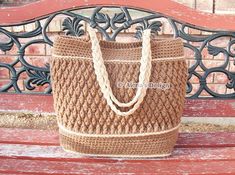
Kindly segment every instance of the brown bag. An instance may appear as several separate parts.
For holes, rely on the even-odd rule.
[[[54,43],[53,57],[51,60],[51,74],[54,104],[55,110],[57,114],[60,136],[60,143],[65,150],[76,152],[86,155],[124,157],[157,157],[170,155],[176,142],[178,135],[178,129],[183,108],[186,90],[187,74],[187,68],[183,53],[183,42],[179,39],[150,40],[151,31],[148,29],[143,32],[143,42],[121,43],[106,41],[98,41],[94,30],[89,28],[90,41],[75,37],[59,36]]]

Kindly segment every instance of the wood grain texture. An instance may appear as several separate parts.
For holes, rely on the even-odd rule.
[[[60,10],[71,9],[77,7],[85,7],[102,5],[111,6],[123,6],[132,7],[140,9],[147,10],[160,13],[178,20],[187,23],[204,28],[212,29],[217,30],[235,30],[235,24],[230,21],[235,21],[235,16],[223,15],[211,14],[203,12],[196,11],[190,8],[175,2],[171,0],[150,0],[146,1],[138,0],[133,1],[121,0],[85,0],[78,1],[76,0],[71,0],[67,1],[61,0],[53,0],[55,1],[47,0],[43,0],[20,7],[4,8],[0,8],[0,24],[15,24],[27,21],[47,15]]]
[[[235,161],[170,161],[166,163],[165,161],[146,161],[141,163],[135,162],[126,163],[120,162],[111,163],[97,162],[92,163],[80,162],[66,162],[58,161],[36,160],[12,159],[1,159],[0,173],[9,172],[13,173],[18,172],[24,173],[43,174],[63,175],[64,174],[68,175],[95,174],[97,175],[102,174],[128,174],[155,174],[160,173],[166,175],[170,175],[201,174],[206,174],[210,175],[215,174],[219,175],[224,174],[230,174],[232,175],[235,171]]]
[[[192,174],[235,174],[235,133],[182,133],[174,150],[172,156],[164,158],[146,159],[120,159],[115,158],[111,159],[106,158],[82,157],[77,154],[70,153],[63,151],[59,145],[57,132],[53,131],[49,131],[25,129],[0,128],[0,174],[32,174],[36,175],[47,174],[57,175],[98,174],[150,174],[165,174],[163,175]]]
[[[39,145],[48,145],[46,146],[53,145],[58,146],[59,144],[59,136],[57,131],[53,131],[28,129],[20,129],[4,128],[0,128],[0,143],[16,144],[20,144]]]
[[[8,110],[13,111],[30,111],[36,113],[54,113],[53,104],[53,99],[52,95],[20,94],[0,94],[0,110],[4,111]],[[235,99],[187,99],[185,103],[185,106],[183,116],[188,117],[235,117]]]
[[[101,163],[99,162],[107,163],[122,162],[143,163],[149,161],[155,161],[159,160],[164,161],[203,161],[201,160],[210,161],[214,160],[220,161],[224,160],[225,161],[235,161],[235,147],[230,147],[216,148],[218,147],[210,148],[204,148],[200,147],[196,148],[177,148],[173,151],[172,156],[165,158],[155,158],[147,160],[142,159],[142,160],[115,159],[101,158],[97,158],[93,157],[89,159],[81,156],[83,155],[66,152],[59,146],[44,146],[34,145],[12,144],[0,144],[0,159],[10,158],[17,159],[43,160],[54,161],[74,162],[78,162]]]
[[[0,128],[0,143],[3,144],[15,144],[36,145],[57,146],[59,145],[59,136],[57,131],[36,130],[32,129],[18,129],[4,128]],[[235,133],[231,132],[225,133],[227,132],[221,132],[215,133],[217,132],[213,133],[180,133],[179,138],[177,142],[176,147],[181,148],[193,148],[202,147],[206,148],[215,147],[235,147]]]
[[[51,113],[54,112],[53,104],[53,100],[52,95],[46,95],[28,94],[6,94],[0,93],[0,110],[5,111],[9,110],[20,111],[24,111],[43,112],[47,112]]]
[[[235,99],[187,99],[185,104],[184,113],[183,115],[186,117],[235,117]]]

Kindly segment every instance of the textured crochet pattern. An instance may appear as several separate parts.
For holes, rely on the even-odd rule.
[[[92,60],[91,42],[90,41],[68,36],[59,36],[54,43],[53,57],[51,60],[51,70],[54,105],[58,118],[58,122],[62,127],[60,131],[61,135],[61,144],[66,149],[87,154],[93,154],[121,156],[135,156],[168,155],[172,150],[177,139],[178,127],[183,110],[183,106],[185,98],[187,77],[187,68],[185,59],[182,59],[183,55],[183,42],[179,39],[151,40],[152,62],[152,66],[150,82],[157,83],[166,83],[170,84],[170,88],[165,90],[157,88],[151,88],[147,89],[146,95],[138,109],[133,114],[126,116],[117,115],[109,106],[104,98],[97,81]],[[136,88],[117,87],[117,83],[137,83],[140,69],[140,62],[142,47],[142,42],[126,43],[121,43],[106,41],[100,41],[100,46],[113,93],[120,102],[127,103],[136,95]],[[128,142],[133,142],[132,146],[133,152],[118,148],[113,144],[125,144],[128,139]],[[109,135],[120,138],[113,143],[110,138],[104,139]],[[135,135],[134,140],[126,137],[126,135]],[[138,142],[138,134],[146,134],[146,137],[141,136]],[[156,146],[152,146],[150,150],[146,150],[150,143]],[[123,111],[130,109],[123,107],[119,109]],[[148,136],[148,133],[156,133],[156,135]],[[157,134],[169,130],[169,133]],[[82,135],[80,136],[76,134],[88,134],[88,136]],[[96,144],[100,144],[99,150]],[[102,135],[97,138],[96,135]],[[70,133],[65,131],[72,131]]]

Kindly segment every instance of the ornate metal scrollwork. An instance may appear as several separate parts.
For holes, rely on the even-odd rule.
[[[77,37],[84,35],[84,33],[85,33],[83,29],[80,28],[84,25],[80,24],[80,23],[82,19],[81,19],[77,17],[76,17],[72,19],[70,18],[66,18],[63,22],[62,26],[63,26],[62,30],[67,32],[64,33],[67,35],[75,36],[79,36]]]
[[[36,28],[32,31],[23,33],[10,32],[4,28],[8,26],[0,26],[0,34],[7,38],[5,42],[0,42],[0,50],[4,52],[11,50],[15,46],[18,50],[16,60],[12,63],[0,63],[0,68],[8,69],[10,73],[9,83],[7,83],[2,87],[0,87],[0,92],[8,92],[13,89],[15,93],[22,93],[17,83],[20,75],[26,73],[28,77],[24,82],[24,85],[27,90],[33,92],[36,87],[47,85],[42,93],[51,93],[49,63],[42,67],[35,66],[27,62],[25,51],[31,44],[37,44],[42,43],[52,46],[53,42],[48,35],[47,29],[52,20],[59,15],[66,16],[62,24],[62,29],[66,35],[70,35],[79,37],[85,34],[85,27],[84,22],[96,29],[101,33],[106,40],[115,40],[118,34],[125,30],[126,30],[135,25],[136,29],[135,37],[141,40],[142,31],[147,28],[151,29],[153,33],[161,32],[162,26],[161,18],[167,20],[171,27],[173,32],[173,36],[182,38],[185,47],[194,53],[194,63],[189,68],[189,79],[187,88],[187,92],[190,98],[198,98],[202,94],[203,90],[213,97],[230,98],[235,98],[235,92],[229,93],[219,93],[208,86],[208,78],[211,74],[218,73],[224,74],[228,79],[225,85],[227,89],[235,90],[235,72],[228,71],[228,67],[232,60],[235,66],[235,53],[232,46],[235,44],[235,32],[217,31],[211,31],[188,25],[157,13],[146,13],[145,16],[133,19],[130,12],[130,9],[126,7],[119,7],[120,11],[115,13],[111,16],[103,11],[104,7],[98,7],[93,10],[93,14],[89,17],[82,15],[74,9],[57,12],[48,16],[43,19],[40,19],[30,22],[35,24]],[[207,49],[209,55],[216,56],[223,53],[224,59],[223,65],[209,68],[203,63],[202,53],[204,49]],[[214,45],[212,41],[223,37],[229,37],[230,40],[225,48]],[[188,29],[197,29],[195,30],[211,33],[207,36],[198,36],[190,35],[186,30]],[[192,77],[197,77],[200,86],[196,90],[191,81]],[[19,41],[23,38],[33,38],[25,44],[23,44]],[[21,62],[22,68],[17,68],[14,66]],[[200,74],[197,69],[201,69]],[[43,24],[42,20],[46,20]],[[20,24],[25,25],[26,23]]]
[[[178,21],[173,23],[180,24],[181,27],[177,28],[175,24],[175,29],[176,37],[180,37],[185,40],[185,47],[191,49],[194,53],[195,58],[195,62],[189,69],[189,77],[187,93],[193,92],[192,85],[189,79],[193,76],[196,76],[199,81],[199,87],[191,97],[191,98],[195,98],[199,97],[202,92],[204,91],[213,97],[222,98],[235,98],[235,89],[234,82],[235,72],[228,71],[228,67],[231,60],[235,61],[234,57],[235,55],[231,53],[231,46],[234,42],[235,32],[217,31],[212,31],[198,28],[193,26],[181,24]],[[217,92],[208,86],[207,80],[209,76],[214,73],[219,73],[223,74],[227,77],[228,81],[225,85],[227,89],[233,89],[234,93],[227,93],[222,94]],[[203,63],[202,53],[205,48],[210,56],[216,56],[222,53],[224,60],[222,65],[212,67],[208,67]],[[202,31],[211,33],[211,35],[205,36],[193,36],[185,32],[185,28],[193,29],[197,29],[198,31]],[[220,47],[213,44],[212,43],[217,40],[224,37],[229,37],[230,39],[226,47]],[[198,73],[197,68],[202,70],[201,74]],[[189,43],[195,43],[198,45],[197,47]]]
[[[161,29],[162,23],[159,21],[155,21],[149,24],[150,23],[146,20],[144,20],[143,23],[143,25],[139,26],[136,27],[136,31],[137,29],[135,36],[136,38],[140,39],[142,38],[142,34],[143,30],[147,29],[151,29],[152,33],[158,33],[156,32],[161,31]]]
[[[12,50],[10,49],[12,48],[14,43],[12,39],[9,39],[9,41],[5,43],[1,43],[0,41],[0,49],[5,52],[6,51]]]

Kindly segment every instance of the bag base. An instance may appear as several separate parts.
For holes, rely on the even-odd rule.
[[[161,132],[151,133],[136,134],[114,135],[101,135],[77,133],[68,130],[60,127],[60,143],[64,150],[71,152],[75,152],[82,156],[103,157],[117,157],[134,158],[163,157],[171,155],[174,146],[177,140],[178,136],[178,127],[173,128],[173,129]]]

